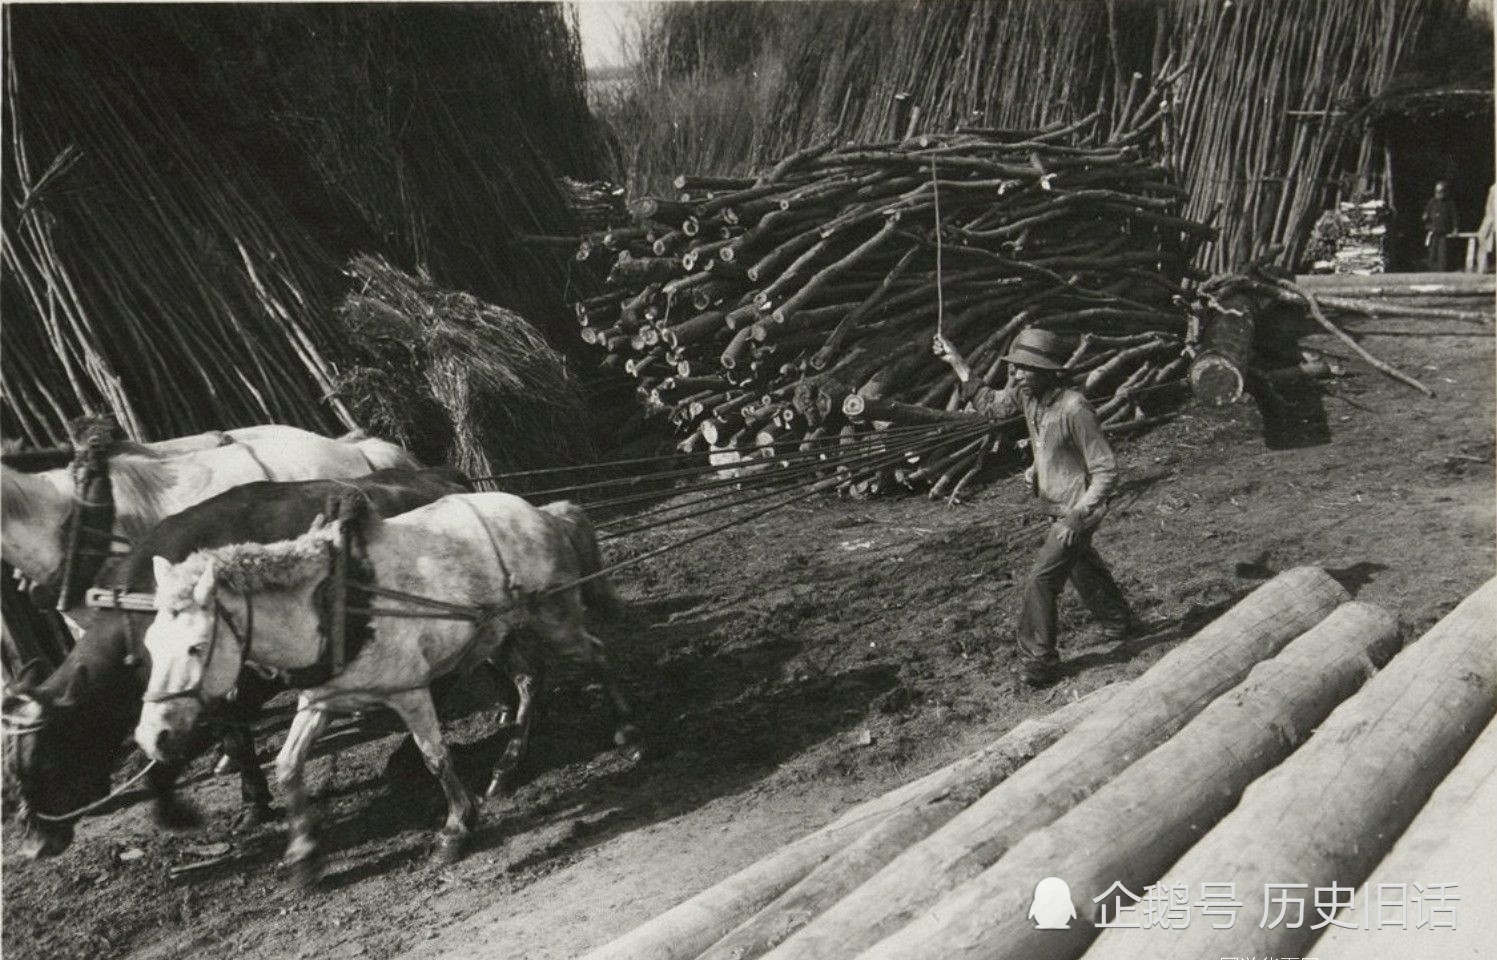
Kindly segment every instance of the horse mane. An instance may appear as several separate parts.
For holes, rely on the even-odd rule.
[[[108,467],[117,517],[132,539],[140,539],[148,532],[149,524],[143,529],[130,529],[132,518],[162,516],[170,512],[164,498],[171,490],[181,475],[181,465],[173,459],[149,453],[144,455],[123,455],[110,458]]]
[[[30,515],[32,505],[30,496],[19,476],[19,471],[7,465],[0,472],[0,502],[4,502],[7,512],[21,519]]]
[[[147,444],[129,440],[117,440],[112,443],[109,449],[110,457],[117,457],[121,456],[152,460],[160,460],[165,459],[171,455],[156,449]]]
[[[241,594],[295,587],[329,571],[327,547],[335,542],[340,534],[337,525],[316,528],[297,538],[270,544],[242,543],[197,551],[173,568],[169,576],[157,584],[157,607],[179,606],[190,600],[194,588],[209,562],[213,562],[216,585]]]

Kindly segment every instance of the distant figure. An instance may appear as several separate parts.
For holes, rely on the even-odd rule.
[[[1041,880],[1035,888],[1034,899],[1028,914],[1028,919],[1034,920],[1036,929],[1069,929],[1069,921],[1078,918],[1067,882],[1057,877],[1048,877]]]
[[[1489,188],[1487,197],[1484,217],[1478,231],[1478,242],[1479,258],[1476,266],[1478,272],[1488,272],[1488,265],[1497,251],[1497,183]]]
[[[1448,187],[1445,181],[1436,182],[1433,196],[1426,205],[1422,219],[1427,232],[1428,269],[1437,272],[1448,272],[1448,236],[1457,231],[1455,204],[1448,197]]]

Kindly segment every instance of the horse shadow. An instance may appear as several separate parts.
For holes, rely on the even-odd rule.
[[[744,791],[796,755],[862,720],[880,696],[899,685],[893,665],[839,665],[836,673],[810,669],[787,679],[787,663],[803,650],[800,642],[772,629],[758,630],[752,614],[697,597],[634,603],[623,621],[597,628],[610,650],[644,736],[644,758],[632,762],[611,747],[615,721],[603,693],[583,670],[556,663],[537,705],[529,751],[503,797],[486,804],[468,856],[505,849],[509,869],[537,865],[642,826],[677,817],[715,799]],[[362,776],[343,776],[315,792],[332,863],[321,887],[336,889],[424,857],[447,808],[438,783],[419,762],[383,772],[361,765]],[[459,777],[476,793],[483,789],[512,732],[494,728],[492,710],[480,708],[449,726],[449,746]],[[248,837],[242,861],[275,863],[280,830]],[[338,749],[387,734],[348,728]]]

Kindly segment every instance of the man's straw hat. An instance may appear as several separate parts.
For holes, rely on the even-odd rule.
[[[1058,371],[1063,369],[1071,351],[1063,339],[1051,331],[1031,328],[1020,331],[1011,344],[1008,353],[1001,359],[1013,365],[1037,369]]]

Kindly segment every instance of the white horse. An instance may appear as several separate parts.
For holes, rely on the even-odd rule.
[[[164,518],[234,487],[250,482],[350,478],[393,466],[418,469],[420,465],[399,446],[357,432],[332,439],[291,426],[270,425],[208,433],[151,444],[119,443],[107,461],[114,499],[114,536],[136,541]],[[0,557],[36,583],[51,586],[60,578],[67,551],[63,533],[77,493],[71,469],[63,468],[30,473],[0,465]],[[91,619],[91,612],[80,604],[65,612],[81,628]]]
[[[591,525],[579,509],[567,503],[539,509],[512,494],[455,494],[393,518],[367,521],[362,530],[367,569],[378,587],[486,612],[478,621],[373,616],[369,640],[341,672],[320,686],[304,689],[275,770],[286,795],[290,836],[286,859],[303,883],[315,882],[321,871],[312,814],[303,785],[303,765],[314,742],[329,724],[329,714],[386,705],[407,724],[429,769],[440,779],[450,811],[439,837],[436,855],[449,862],[460,857],[479,813],[475,798],[457,776],[442,738],[428,685],[445,675],[461,673],[497,654],[511,632],[525,628],[558,654],[588,663],[603,673],[616,707],[627,716],[627,707],[612,684],[602,644],[583,624],[584,606],[608,609],[617,600],[601,575],[577,584],[602,565]],[[164,760],[195,723],[204,704],[230,695],[244,661],[269,670],[294,670],[320,662],[323,641],[314,591],[330,576],[329,552],[341,544],[346,524],[318,525],[298,539],[269,545],[241,544],[198,552],[178,565],[156,558],[157,615],[143,638],[153,663],[135,740],[150,757]],[[636,731],[626,723],[615,737],[621,746],[632,741]],[[383,603],[411,608],[410,601]]]

